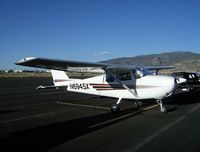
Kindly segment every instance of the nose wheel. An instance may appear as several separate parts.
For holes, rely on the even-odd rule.
[[[167,108],[165,106],[160,109],[161,112],[166,113],[167,112]]]
[[[157,102],[160,106],[160,110],[162,113],[166,113],[167,112],[167,108],[163,105],[163,103],[161,99],[157,100]]]

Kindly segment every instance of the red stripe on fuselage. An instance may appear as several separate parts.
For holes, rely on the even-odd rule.
[[[118,84],[95,84],[91,83],[90,85],[95,89],[100,90],[122,90],[123,89],[124,91],[124,87],[122,85]],[[128,87],[132,88],[135,86],[133,85],[128,85]]]

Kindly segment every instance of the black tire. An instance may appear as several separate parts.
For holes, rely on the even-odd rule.
[[[113,104],[111,107],[111,112],[115,113],[120,111],[120,106],[117,104]]]
[[[167,108],[165,107],[163,107],[159,110],[163,113],[166,113],[167,112]]]

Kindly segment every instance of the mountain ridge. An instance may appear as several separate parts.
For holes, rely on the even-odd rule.
[[[120,64],[132,66],[173,66],[177,67],[172,71],[189,71],[187,72],[194,71],[200,71],[200,54],[191,52],[189,51],[176,51],[174,52],[166,52],[158,54],[141,55],[133,57],[125,57],[117,58],[105,61],[100,62],[102,63],[119,64]]]

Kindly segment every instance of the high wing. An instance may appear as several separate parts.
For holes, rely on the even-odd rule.
[[[96,63],[82,62],[76,61],[64,60],[50,59],[42,58],[32,57],[29,57],[22,59],[15,63],[17,65],[27,66],[32,67],[43,68],[48,69],[63,70],[63,71],[67,70],[68,67],[97,67],[102,68],[110,65],[108,64]]]
[[[176,67],[174,66],[146,66],[148,67],[144,67],[150,70],[157,70],[168,69],[172,69]]]
[[[157,75],[160,70],[167,69],[172,69],[176,67],[172,66],[149,66],[144,68],[148,69],[148,71],[154,71],[154,75],[155,73]]]
[[[66,71],[68,67],[98,67],[103,69],[108,68],[119,68],[132,69],[141,68],[145,68],[149,70],[154,70],[171,69],[176,67],[170,66],[155,66],[143,67],[131,66],[119,64],[114,64],[100,63],[82,62],[76,61],[64,60],[50,59],[42,58],[32,57],[28,57],[23,59],[22,59],[15,63],[17,65],[19,65],[31,67],[35,67],[39,68],[50,69],[61,70]]]

